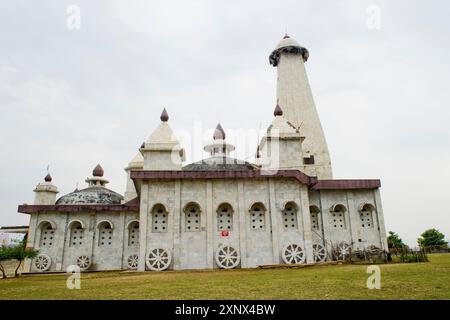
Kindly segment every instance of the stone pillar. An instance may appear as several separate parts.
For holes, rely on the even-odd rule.
[[[308,190],[306,185],[300,185],[299,189],[300,197],[300,210],[302,217],[302,222],[303,230],[299,230],[303,233],[305,251],[306,257],[306,263],[314,263],[312,244],[312,240],[311,223],[310,219],[309,200]]]
[[[353,245],[352,244],[352,249],[356,249],[358,248],[360,244],[358,239],[359,221],[358,216],[357,205],[354,200],[353,192],[349,190],[347,190],[347,199],[349,223],[350,233],[351,231],[351,237]]]
[[[213,200],[212,183],[209,179],[206,183],[206,212],[205,214],[207,227],[206,228],[206,242],[207,240],[206,251],[207,249],[206,255],[207,267],[213,270],[214,264],[214,247],[213,249],[214,241],[214,219]]]
[[[140,216],[139,220],[140,240],[139,260],[138,271],[145,271],[146,267],[145,262],[146,262],[147,240],[147,233],[148,211],[148,200],[149,202],[148,195],[149,195],[148,188],[148,183],[143,183],[141,187],[140,198]]]
[[[376,189],[372,192],[374,192],[375,204],[376,210],[376,214],[378,218],[378,224],[380,239],[381,245],[381,249],[388,251],[387,235],[386,232],[384,218],[383,210],[381,201],[380,190]]]
[[[181,181],[176,179],[175,184],[174,206],[173,217],[173,260],[174,262],[173,267],[175,270],[181,268],[181,263],[180,259],[181,255],[181,234],[182,230],[181,225],[181,216],[182,212],[181,203]]]
[[[67,237],[70,237],[70,233],[68,229],[69,216],[68,212],[67,214],[66,212],[64,221],[66,222],[61,227],[59,231],[57,228],[56,232],[60,234],[58,235],[62,240],[62,245],[57,248],[57,255],[55,259],[55,267],[56,271],[63,271],[64,257],[65,250],[66,246],[66,243],[69,243],[70,239],[67,239]]]
[[[241,266],[243,268],[248,268],[247,257],[247,232],[248,228],[247,224],[249,212],[246,211],[244,198],[245,198],[244,188],[244,184],[242,180],[238,180],[238,204],[239,228],[239,240],[240,244]]]
[[[269,188],[269,199],[270,207],[271,229],[272,242],[273,260],[273,264],[278,264],[280,261],[279,235],[279,213],[276,206],[276,199],[274,181],[271,179],[268,180]]]

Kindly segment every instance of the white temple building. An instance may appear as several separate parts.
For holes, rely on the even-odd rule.
[[[77,265],[83,270],[151,270],[156,271],[185,269],[250,268],[271,264],[313,263],[344,258],[351,250],[356,251],[371,247],[384,251],[388,249],[378,180],[333,180],[330,158],[325,137],[312,96],[304,65],[309,56],[308,50],[286,35],[270,55],[270,64],[278,69],[277,88],[277,102],[271,123],[259,144],[254,164],[231,157],[234,146],[227,142],[225,130],[218,124],[210,143],[203,148],[211,155],[203,161],[185,164],[185,151],[171,129],[167,110],[163,111],[160,124],[145,142],[125,169],[127,176],[126,192],[123,196],[107,188],[108,181],[100,164],[93,170],[92,177],[87,179],[87,187],[60,197],[50,175],[34,189],[35,199],[32,205],[20,205],[18,211],[30,216],[27,246],[40,250],[39,256],[28,263],[27,271],[36,272],[65,271],[70,265]]]

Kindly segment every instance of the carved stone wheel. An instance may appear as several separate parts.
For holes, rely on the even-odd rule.
[[[44,254],[39,254],[34,260],[34,264],[37,270],[41,271],[42,272],[48,271],[51,265],[51,259],[48,255]]]
[[[349,256],[351,247],[350,246],[350,245],[345,242],[342,242],[338,244],[337,249],[338,259],[343,260],[347,257]]]
[[[283,248],[282,253],[282,257],[283,261],[287,264],[295,264],[304,263],[305,257],[305,255],[303,249],[297,244],[288,244]]]
[[[227,269],[231,269],[236,267],[240,262],[240,256],[237,250],[232,247],[228,245],[224,245],[224,246],[219,247],[217,251],[216,250],[215,259],[217,264],[220,268]]]
[[[153,249],[148,255],[146,260],[146,264],[149,269],[155,271],[161,271],[166,270],[169,266],[171,262],[171,258],[170,251],[165,249],[159,248],[155,249]]]
[[[325,261],[326,256],[326,252],[324,246],[320,244],[313,244],[313,254],[314,262],[321,262]]]
[[[136,270],[138,267],[139,260],[139,256],[136,254],[132,254],[134,255],[130,255],[127,260],[127,264],[128,268],[132,270]]]
[[[80,270],[84,271],[88,269],[91,265],[91,261],[90,257],[86,255],[81,255],[83,256],[79,256],[76,261],[76,265],[80,268]]]

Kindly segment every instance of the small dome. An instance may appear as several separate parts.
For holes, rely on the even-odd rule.
[[[100,164],[98,164],[94,169],[92,174],[93,174],[94,177],[103,177],[104,173],[104,171]]]
[[[283,114],[283,112],[280,106],[278,105],[280,104],[277,104],[274,111],[274,116],[282,116]]]
[[[95,187],[90,187],[80,190],[77,189],[73,192],[63,196],[56,201],[56,205],[61,205],[84,204],[120,204],[123,199],[123,196],[111,190],[101,187],[93,186]]]
[[[216,140],[225,140],[226,136],[225,132],[221,125],[219,123],[216,128],[214,132],[213,139]]]
[[[47,174],[44,179],[45,182],[51,182],[52,180],[52,178],[50,174]]]
[[[281,53],[300,54],[305,62],[309,59],[309,52],[306,48],[302,46],[295,40],[286,34],[276,47],[274,51],[270,54],[269,59],[270,64],[275,67],[278,65]]]
[[[167,122],[169,120],[169,116],[165,108],[164,109],[160,117],[161,121],[163,122]]]
[[[302,47],[296,40],[287,35],[286,34],[278,44],[276,47],[276,49],[280,49],[280,48],[292,46],[297,47]]]

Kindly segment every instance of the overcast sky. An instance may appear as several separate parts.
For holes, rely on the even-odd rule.
[[[78,183],[81,188],[97,163],[102,163],[111,189],[124,193],[126,178],[124,168],[157,125],[163,106],[169,111],[171,127],[178,133],[212,129],[220,121],[232,141],[242,130],[266,128],[270,124],[276,99],[276,68],[269,66],[268,55],[286,31],[311,52],[306,66],[316,104],[328,142],[335,178],[380,178],[382,183],[382,197],[387,230],[395,230],[411,245],[426,228],[436,227],[450,237],[450,168],[450,120],[449,99],[450,67],[450,26],[448,1],[233,1],[122,1],[118,0],[100,1],[0,1],[0,209],[0,226],[28,224],[28,216],[17,212],[17,205],[34,201],[33,187],[46,175],[47,164],[61,195],[72,192]],[[237,141],[237,156],[251,160],[257,138],[249,142]],[[183,143],[189,160],[200,160],[202,146],[186,139]],[[68,29],[74,15],[66,12],[70,5],[77,5],[81,13],[81,29]]]

